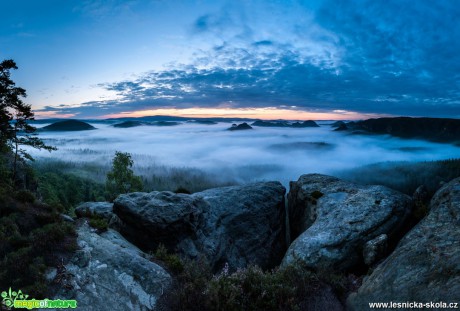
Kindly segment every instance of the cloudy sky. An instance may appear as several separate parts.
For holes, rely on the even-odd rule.
[[[245,117],[311,119],[351,119],[385,115],[460,117],[460,6],[457,1],[429,0],[408,1],[402,0],[311,1],[239,0],[228,1],[206,0],[66,0],[0,0],[0,59],[14,58],[20,68],[13,76],[14,80],[28,91],[27,102],[33,106],[38,117],[63,116],[79,118],[155,115],[238,116]]]

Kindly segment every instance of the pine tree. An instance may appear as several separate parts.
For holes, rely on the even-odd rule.
[[[50,151],[57,149],[54,147],[48,146],[40,139],[36,135],[36,128],[28,123],[34,119],[34,114],[30,105],[24,103],[22,99],[26,97],[26,92],[23,88],[17,87],[10,77],[10,71],[18,68],[13,60],[5,60],[0,63],[0,151],[4,153],[9,151],[13,153],[12,182],[15,183],[17,178],[17,170],[19,161],[30,160],[34,160],[21,146],[28,146],[39,149],[44,149]]]

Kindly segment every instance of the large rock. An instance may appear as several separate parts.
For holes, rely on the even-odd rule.
[[[55,299],[77,299],[78,309],[92,311],[98,311],[151,310],[155,307],[157,300],[171,284],[171,277],[164,269],[149,260],[146,255],[133,245],[125,240],[119,233],[110,229],[101,235],[96,234],[86,223],[78,227],[78,243],[80,248],[66,267],[66,270],[60,269],[50,273],[50,277],[61,284],[62,288],[55,297]],[[69,288],[64,290],[64,286]]]
[[[263,268],[275,267],[281,260],[286,249],[284,193],[286,189],[278,182],[263,182],[248,185],[217,188],[208,190],[190,195],[167,192],[135,193],[119,196],[114,203],[114,211],[126,225],[122,233],[134,243],[147,250],[155,250],[161,242],[170,250],[189,258],[195,258],[201,254],[205,255],[215,269],[221,268],[227,261],[231,269],[246,266],[251,263],[257,264]]]
[[[113,210],[113,203],[105,202],[85,202],[75,207],[75,214],[79,217],[86,217],[97,216],[110,221],[114,215]]]
[[[199,232],[197,230],[205,225],[204,217],[209,209],[209,205],[202,198],[193,196],[186,194],[178,194],[166,191],[162,192],[155,191],[150,193],[139,192],[120,195],[114,202],[114,211],[117,215],[126,225],[121,232],[138,246],[147,250],[155,250],[159,244],[163,244],[169,249],[193,257],[198,255],[196,247]]]
[[[431,201],[429,214],[402,239],[392,254],[386,258],[384,262],[377,266],[371,275],[365,279],[358,292],[349,296],[348,303],[352,310],[368,310],[370,302],[387,301],[404,302],[408,301],[429,302],[438,302],[442,301],[448,303],[460,301],[460,177],[443,186],[436,194]]]
[[[283,260],[283,264],[288,264],[298,260],[302,261],[305,265],[314,269],[323,269],[346,270],[364,264],[363,253],[366,243],[383,234],[387,235],[389,243],[398,236],[411,209],[411,199],[407,196],[382,186],[366,186],[358,185],[329,176],[317,174],[301,175],[297,182],[291,182],[288,196],[291,236],[295,240],[290,246]],[[375,254],[376,259],[384,254]],[[379,247],[375,250],[384,249],[386,247]]]

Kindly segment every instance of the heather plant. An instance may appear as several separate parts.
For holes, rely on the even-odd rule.
[[[327,309],[331,294],[330,289],[334,295],[341,296],[346,290],[347,282],[344,276],[332,273],[322,272],[313,272],[301,264],[297,263],[264,272],[260,267],[254,265],[231,272],[227,263],[219,273],[213,275],[209,265],[203,258],[198,261],[185,261],[183,272],[177,274],[175,284],[171,290],[160,299],[160,305],[163,310],[208,310],[212,311],[255,310],[284,310],[288,311],[316,309],[318,301],[325,304]]]

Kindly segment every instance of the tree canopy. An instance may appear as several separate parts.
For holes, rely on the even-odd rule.
[[[133,161],[130,154],[117,151],[116,152],[112,162],[112,170],[107,174],[106,189],[107,190],[109,199],[113,200],[120,194],[137,191],[141,191],[143,189],[141,177],[135,175],[132,169]]]

